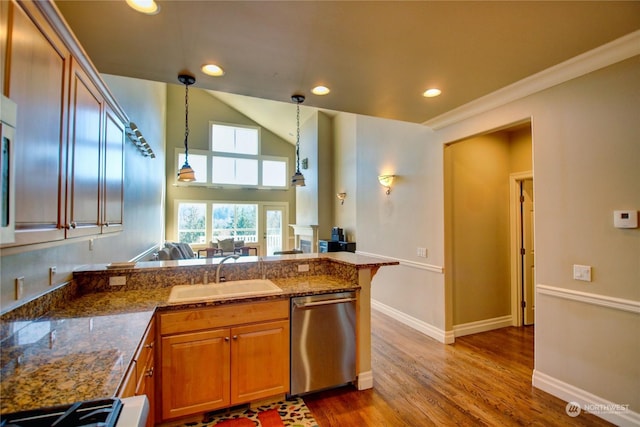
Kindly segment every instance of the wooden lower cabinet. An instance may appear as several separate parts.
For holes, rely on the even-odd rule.
[[[227,329],[180,334],[162,338],[162,413],[164,420],[228,406],[230,402],[230,352],[229,333]]]
[[[124,398],[134,396],[146,395],[149,402],[150,409],[147,420],[146,427],[153,427],[155,424],[155,413],[154,409],[155,405],[155,340],[156,336],[155,321],[153,318],[149,325],[142,341],[130,365],[124,380],[118,393],[118,397]]]
[[[288,300],[272,302],[228,305],[223,307],[175,312],[160,315],[161,331],[161,369],[162,419],[167,420],[231,406],[289,392],[289,335]],[[189,330],[190,325],[201,330]]]
[[[238,404],[260,399],[271,396],[285,393],[289,391],[289,320],[236,327],[231,329],[231,404]]]

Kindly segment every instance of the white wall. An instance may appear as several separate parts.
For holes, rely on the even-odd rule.
[[[410,124],[356,115],[356,215],[358,251],[399,260],[400,266],[380,269],[372,283],[373,306],[446,343],[452,338],[451,289],[446,289],[441,271],[444,266],[444,242],[443,145],[531,120],[533,147],[533,169],[535,186],[536,322],[534,385],[567,401],[628,405],[629,411],[622,414],[598,414],[621,424],[640,423],[640,244],[640,229],[624,230],[614,228],[612,221],[614,209],[640,209],[640,57],[637,56],[505,104],[473,115],[433,131]],[[593,266],[593,282],[575,281],[572,277],[573,263]],[[389,196],[385,196],[375,177],[382,172],[399,175]],[[428,259],[416,258],[416,247],[427,247]],[[349,165],[344,163],[336,176],[343,176]]]
[[[340,113],[333,119],[334,127],[334,196],[333,200],[334,208],[334,225],[343,228],[345,238],[349,241],[357,241],[356,214],[356,197],[358,190],[356,176],[357,165],[356,148],[356,126],[357,116],[349,113]],[[348,193],[342,205],[335,195],[341,192]]]
[[[640,422],[640,332],[640,229],[622,230],[613,228],[612,217],[614,209],[640,209],[640,58],[632,58],[459,122],[435,132],[439,141],[445,143],[458,140],[531,117],[533,137],[533,164],[535,188],[536,314],[535,361],[534,384],[563,398],[587,402],[613,402],[627,405],[635,414],[635,422]],[[582,282],[571,279],[573,263],[593,266],[593,282]]]
[[[401,261],[401,266],[381,268],[373,279],[372,290],[374,306],[403,316],[405,321],[431,335],[443,340],[444,328],[444,283],[442,271],[444,257],[443,246],[443,187],[442,146],[433,142],[432,132],[424,126],[402,122],[357,115],[356,126],[356,165],[357,193],[356,198],[357,250],[364,253],[383,256]],[[379,174],[397,174],[390,195],[386,195],[377,178]],[[417,257],[417,247],[427,248],[428,258]]]

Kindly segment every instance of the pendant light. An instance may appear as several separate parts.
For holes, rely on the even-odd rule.
[[[299,152],[300,142],[300,105],[306,98],[302,95],[293,95],[291,98],[293,102],[296,102],[297,106],[297,125],[296,148],[296,170],[295,174],[291,177],[291,186],[305,186],[305,179],[303,175],[300,171],[300,156]]]
[[[188,87],[195,83],[195,77],[185,74],[179,74],[178,79],[185,87],[185,134],[184,138],[185,154],[185,161],[178,173],[178,181],[183,182],[188,182],[195,181],[195,174],[188,162],[188,136],[189,132],[188,121]]]

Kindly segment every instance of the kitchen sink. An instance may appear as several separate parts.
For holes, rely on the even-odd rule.
[[[220,299],[242,296],[257,296],[283,293],[282,289],[269,280],[265,279],[251,279],[208,284],[182,285],[173,286],[168,301],[172,303],[195,302]]]

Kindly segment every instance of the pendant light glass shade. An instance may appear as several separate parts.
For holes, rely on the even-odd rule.
[[[186,74],[182,74],[177,77],[181,83],[185,85],[185,135],[184,139],[185,153],[185,161],[178,173],[178,181],[183,182],[191,182],[196,180],[194,171],[188,163],[188,137],[189,133],[188,120],[188,87],[195,83],[195,77]]]
[[[300,171],[300,156],[299,152],[300,142],[300,105],[306,98],[302,95],[294,95],[290,98],[297,104],[297,121],[296,150],[296,170],[295,174],[291,177],[291,186],[305,186],[305,180],[304,176]]]

